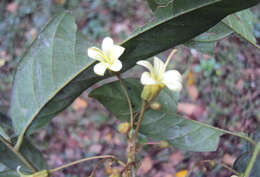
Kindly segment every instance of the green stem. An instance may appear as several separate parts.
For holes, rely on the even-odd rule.
[[[122,165],[123,163],[125,167],[125,164],[117,159],[115,156],[111,155],[104,155],[102,156],[95,156],[82,159],[72,162],[68,164],[63,165],[57,168],[49,170],[48,172],[51,173],[53,173],[68,167],[78,164],[88,161],[98,159],[112,159],[116,161],[120,164]]]
[[[16,149],[8,142],[3,138],[2,137],[1,135],[0,137],[0,141],[8,147],[21,161],[31,170],[33,171],[31,172],[37,172],[37,169],[23,156],[20,152],[16,151]]]
[[[19,152],[21,146],[24,138],[24,136],[26,129],[24,129],[24,130],[19,136],[14,148],[15,148],[16,151]]]
[[[240,173],[227,165],[222,163],[219,163],[219,165],[227,169],[232,172],[238,176],[240,175]]]
[[[124,93],[127,99],[128,104],[129,108],[130,116],[130,121],[131,129],[133,129],[134,125],[134,116],[131,102],[127,89],[125,85],[122,80],[122,79],[118,73],[115,73],[116,76],[120,82],[121,85]]]
[[[243,139],[247,141],[253,145],[257,144],[256,143],[254,140],[247,136],[239,134],[240,133],[236,133],[222,129],[219,129],[223,132],[234,136],[236,136]]]
[[[144,100],[143,99],[140,112],[137,124],[134,136],[134,138],[135,140],[137,136],[139,131],[140,127],[142,121],[146,106],[147,102]]]
[[[209,128],[214,129],[223,133],[229,134],[235,136],[236,136],[245,140],[249,142],[253,145],[257,144],[256,143],[254,140],[247,136],[239,134],[240,133],[236,133],[226,130],[212,126],[211,126],[207,124],[196,121],[189,119],[191,121]]]
[[[260,140],[256,145],[252,156],[248,165],[246,169],[244,177],[249,177],[249,176],[254,165],[260,150]]]

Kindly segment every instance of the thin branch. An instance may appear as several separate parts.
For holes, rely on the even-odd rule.
[[[134,116],[132,106],[131,100],[128,93],[127,89],[122,79],[123,78],[121,78],[119,73],[115,73],[116,76],[120,82],[121,85],[124,93],[127,99],[128,104],[129,108],[130,116],[130,121],[131,129],[133,129],[134,125]]]
[[[54,169],[49,170],[49,173],[53,173],[68,167],[82,163],[88,161],[98,159],[112,159],[118,161],[116,157],[112,155],[105,155],[101,156],[95,156],[82,159],[66,164]]]

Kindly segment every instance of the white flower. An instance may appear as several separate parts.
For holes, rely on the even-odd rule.
[[[152,64],[147,61],[143,60],[138,61],[137,64],[145,67],[150,71],[148,72],[144,72],[141,77],[141,83],[144,85],[158,85],[162,87],[166,86],[171,90],[176,91],[180,91],[182,88],[182,77],[180,73],[176,70],[170,70],[166,71],[166,68],[169,62],[170,57],[167,59],[166,64],[157,57],[154,57],[154,66],[152,66]]]
[[[125,49],[125,48],[122,47],[114,44],[113,40],[109,37],[105,37],[102,43],[102,50],[96,47],[92,47],[88,48],[88,55],[89,57],[99,61],[99,63],[94,66],[94,72],[98,75],[99,75],[103,76],[106,70],[107,69],[117,72],[121,70],[122,66],[122,64],[119,58],[123,53]]]

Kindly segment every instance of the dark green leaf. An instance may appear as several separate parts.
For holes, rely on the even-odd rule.
[[[149,5],[152,10],[152,11],[156,11],[159,5],[160,6],[165,6],[173,0],[147,0],[147,1]]]
[[[55,18],[47,25],[24,55],[18,66],[13,86],[11,105],[11,115],[16,132],[19,134],[28,128],[30,132],[34,131],[46,124],[56,115],[67,106],[87,87],[93,83],[92,79],[95,78],[87,69],[93,61],[93,60],[88,59],[86,51],[87,46],[82,42],[86,40],[79,34],[76,34],[77,30],[74,19],[69,13],[63,13]],[[84,74],[84,76],[80,75],[85,70],[88,75]],[[65,87],[70,83],[72,84],[68,87]],[[87,80],[89,82],[83,82]]]
[[[40,151],[34,146],[33,146],[29,140],[25,138],[21,147],[20,151],[23,156],[35,167],[39,170],[47,169],[47,166],[45,161]],[[24,168],[21,169],[28,171],[29,173],[30,171],[17,155],[4,143],[1,140],[0,142],[0,162],[7,166],[9,168],[15,170],[18,168],[16,167],[20,165]]]
[[[123,121],[125,121],[129,120],[130,116],[128,103],[124,101],[126,101],[126,100],[125,96],[120,84],[116,83],[112,84],[109,84],[109,86],[100,87],[96,89],[89,94],[90,97],[93,97],[97,99],[111,112],[115,114],[117,118]],[[128,79],[123,81],[126,84],[131,102],[133,103],[132,108],[133,106],[133,111],[136,112],[138,111],[141,105],[140,98],[140,94],[142,90],[142,86],[140,84],[136,84],[136,80],[134,79]]]
[[[150,110],[150,109],[145,112],[143,120],[140,131],[143,134],[155,140],[166,140],[175,147],[185,150],[194,151],[212,151],[216,150],[219,141],[219,137],[224,133],[222,131],[209,125],[195,121],[183,118],[176,113],[177,109],[177,97],[175,93],[165,88],[161,92],[156,101],[160,102],[162,106],[159,111]],[[122,119],[123,115],[127,115],[129,120],[129,110],[127,106],[127,101],[124,95],[119,82],[117,81],[105,85],[98,88],[92,91],[89,96],[96,98],[99,101],[110,111],[114,114],[117,118]],[[142,87],[139,81],[135,79],[128,79],[124,81],[129,91],[129,95],[134,97],[132,100],[133,105],[141,107],[140,106],[141,101],[140,96]],[[135,111],[139,110],[135,108]]]
[[[0,177],[20,177],[20,176],[16,171],[12,170],[7,170],[9,171],[0,172]]]
[[[218,40],[222,39],[226,37],[232,33],[232,30],[230,29],[225,25],[221,22],[219,23],[208,31],[196,37],[190,41],[184,44],[188,47],[193,48],[194,48],[203,53],[207,53],[208,54],[213,55],[214,49]]]
[[[194,48],[204,53],[210,54],[211,55],[213,54],[213,50],[217,41],[227,36],[233,32],[233,31],[239,36],[243,38],[251,43],[257,47],[260,47],[256,44],[256,40],[253,34],[253,25],[256,21],[256,17],[253,14],[249,9],[239,12],[230,15],[225,18],[219,23],[208,31],[196,37],[192,40],[184,44],[188,47],[193,48]],[[153,6],[153,11],[155,11],[155,16],[156,16],[161,19],[165,18],[165,19],[171,14],[172,8],[172,3],[168,3],[172,1],[165,2],[161,2],[161,4],[155,0],[148,0],[150,7]]]
[[[248,152],[241,154],[236,160],[234,164],[234,169],[239,172],[242,173],[244,173],[250,160],[252,154]],[[260,175],[260,156],[259,154],[256,160],[253,168],[250,174],[250,177],[259,177]]]
[[[253,33],[253,26],[254,24],[257,20],[253,13],[248,9],[228,16],[222,20],[223,23],[232,30],[240,37],[248,41],[255,46],[259,48],[259,46],[257,45],[255,37]]]
[[[10,138],[9,137],[5,132],[1,126],[0,127],[0,136],[1,136],[7,140],[10,141]]]
[[[21,60],[18,66],[13,85],[11,107],[11,115],[15,129],[18,134],[24,132],[28,129],[27,133],[31,133],[49,122],[55,116],[73,102],[73,100],[85,90],[98,81],[105,78],[94,75],[93,70],[93,60],[88,59],[86,51],[89,45],[84,42],[86,40],[76,32],[76,25],[72,16],[67,13],[63,13],[55,18],[47,25],[24,55]],[[121,58],[125,71],[135,65],[136,61],[150,57],[170,48],[188,41],[211,28],[227,15],[246,8],[256,5],[260,0],[175,0],[172,8],[172,12],[165,18],[165,16],[160,16],[138,30],[123,43],[121,45],[127,49]]]

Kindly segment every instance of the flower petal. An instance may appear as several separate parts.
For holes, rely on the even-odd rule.
[[[149,72],[144,72],[141,77],[141,83],[144,85],[152,85],[157,83],[151,76]]]
[[[143,60],[141,60],[137,62],[137,64],[142,66],[146,68],[152,73],[154,72],[154,69],[151,63],[147,61]]]
[[[154,68],[156,75],[160,76],[164,71],[165,65],[164,67],[164,62],[157,57],[154,57]]]
[[[101,62],[97,64],[94,66],[94,72],[98,75],[103,76],[107,68],[107,66],[103,63]]]
[[[104,38],[104,39],[102,43],[102,50],[106,56],[110,56],[108,54],[110,53],[114,45],[113,39],[109,37],[108,37]]]
[[[180,73],[176,70],[170,70],[164,73],[163,74],[162,82],[170,89],[174,91],[180,91],[182,88],[182,77]]]
[[[179,82],[178,82],[174,83],[175,84],[171,83],[165,84],[170,90],[178,92],[181,91],[182,87],[182,84]]]
[[[88,56],[93,59],[100,61],[104,61],[104,54],[103,53],[99,48],[95,47],[90,47],[92,48],[88,48]]]
[[[118,59],[119,59],[119,58],[123,53],[125,50],[126,49],[118,45],[113,45],[113,54],[112,55],[110,54],[112,56],[110,56],[113,61],[114,59],[114,61]]]
[[[108,68],[113,71],[117,72],[121,70],[122,68],[122,64],[120,60],[115,60],[113,64],[111,64],[113,65],[108,67]]]

